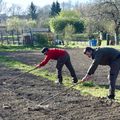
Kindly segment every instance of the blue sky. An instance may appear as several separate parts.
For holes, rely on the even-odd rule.
[[[42,7],[49,4],[50,6],[54,1],[58,1],[60,3],[64,2],[68,2],[71,1],[73,3],[78,1],[81,2],[86,2],[90,0],[3,0],[7,5],[8,7],[12,5],[12,4],[16,4],[20,6],[22,7],[20,8],[25,8],[30,5],[31,1],[32,2],[36,5]]]

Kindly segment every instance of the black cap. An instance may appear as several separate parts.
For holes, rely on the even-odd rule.
[[[41,52],[44,53],[48,51],[50,49],[46,47],[45,47],[43,48],[42,48]]]
[[[86,47],[83,52],[84,52],[85,55],[87,53],[85,52],[89,52],[94,51],[94,49],[90,47]]]

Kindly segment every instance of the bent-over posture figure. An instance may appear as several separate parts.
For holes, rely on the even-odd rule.
[[[57,60],[57,66],[56,64],[57,73],[58,81],[57,79],[56,83],[62,84],[63,81],[62,72],[63,65],[67,65],[66,66],[70,72],[71,75],[73,79],[73,83],[77,83],[78,81],[78,80],[75,73],[74,69],[71,63],[70,57],[67,51],[63,50],[64,49],[50,48],[45,48],[47,47],[43,48],[41,52],[45,55],[45,57],[43,61],[35,67],[38,67],[39,68],[47,64],[50,59],[55,60]]]
[[[95,70],[97,69],[98,65],[106,65],[110,66],[110,69],[108,77],[109,81],[109,95],[107,97],[110,99],[114,99],[115,95],[115,87],[116,81],[120,68],[120,51],[117,50],[113,48],[109,48],[105,47],[106,48],[100,48],[94,49],[90,47],[86,47],[84,50],[84,54],[90,58],[94,59],[93,60],[93,61],[88,70],[86,75],[83,77],[82,81],[86,81],[90,79],[92,76],[90,75],[94,74]]]

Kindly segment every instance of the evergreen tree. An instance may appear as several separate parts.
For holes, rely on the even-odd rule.
[[[59,14],[61,11],[60,5],[57,1],[56,3],[56,14]]]
[[[54,1],[51,8],[50,16],[54,17],[59,14],[61,10],[60,5],[57,1],[56,4]]]
[[[51,8],[50,16],[51,15],[52,16],[56,16],[56,5],[54,1]]]
[[[32,1],[31,4],[29,8],[29,15],[32,19],[33,20],[37,19],[37,8],[33,3]]]

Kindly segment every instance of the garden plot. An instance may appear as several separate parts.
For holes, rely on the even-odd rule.
[[[1,64],[0,67],[0,73],[1,79],[2,81],[0,85],[0,119],[7,120],[94,120],[119,120],[120,118],[120,104],[114,102],[114,103],[110,104],[104,99],[91,96],[82,96],[80,92],[74,89],[70,89],[70,90],[50,100],[43,104],[43,108],[37,109],[35,108],[39,107],[39,103],[40,103],[67,88],[63,86],[58,86],[54,84],[54,82],[42,77],[38,77],[29,73],[23,75],[17,79],[16,80],[10,79],[9,81],[9,78],[14,77],[22,72],[18,69],[12,69],[8,68]],[[78,77],[80,79],[84,76],[91,61],[86,58],[82,53],[82,49],[69,49],[68,52],[70,53],[71,59],[72,62]],[[29,65],[33,65],[40,62],[43,58],[43,56],[37,51],[33,52],[23,52],[1,53],[1,54],[6,56],[11,57],[16,60],[24,63]],[[100,66],[96,72],[95,77],[96,84],[106,84],[107,86],[107,81],[106,77],[107,77],[108,68],[102,69]],[[55,66],[56,62],[48,62],[50,63],[43,68],[46,69],[50,71],[51,72],[55,72]],[[69,72],[64,66],[63,71],[63,75],[68,75],[69,77]],[[119,77],[117,85],[119,86]],[[3,81],[4,82],[8,84],[2,84]],[[32,110],[28,109],[32,107]]]

